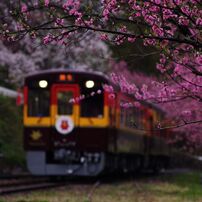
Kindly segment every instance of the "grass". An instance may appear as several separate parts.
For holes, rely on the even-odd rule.
[[[149,177],[138,179],[133,179],[118,181],[111,183],[89,184],[72,184],[59,188],[50,190],[35,192],[31,193],[0,197],[0,202],[163,202],[202,202],[202,176],[198,173],[186,173],[188,174],[165,175],[158,177]]]
[[[178,186],[186,188],[186,189],[183,194],[181,193],[179,194],[183,197],[185,197],[189,199],[196,199],[202,197],[202,175],[200,175],[197,173],[190,173],[188,174],[183,174],[176,176],[173,180],[177,186]]]
[[[163,180],[161,179],[160,181],[156,181],[156,183],[149,183],[145,185],[147,192],[148,190],[151,194],[156,196],[160,198],[169,198],[174,200],[172,201],[192,201],[196,202],[198,201],[202,201],[202,176],[198,173],[188,173],[186,174],[180,174],[173,176],[166,176]]]

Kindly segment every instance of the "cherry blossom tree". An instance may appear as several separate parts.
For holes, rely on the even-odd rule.
[[[36,70],[39,68],[29,56],[24,54],[22,51],[20,51],[16,53],[12,53],[7,47],[2,44],[4,43],[0,43],[0,63],[1,67],[0,68],[3,67],[7,69],[8,74],[8,78],[3,78],[9,80],[11,80],[14,82],[19,82],[23,79],[22,78],[23,75]],[[2,77],[1,79],[3,79]]]
[[[97,35],[93,33],[87,36],[86,36],[80,41],[76,43],[72,43],[71,46],[65,47],[56,46],[52,45],[41,45],[40,40],[34,40],[29,37],[26,37],[22,40],[14,44],[12,43],[5,43],[0,42],[0,65],[5,68],[7,68],[8,74],[8,79],[19,86],[23,83],[23,79],[26,74],[42,69],[59,68],[73,68],[92,69],[97,70],[101,69],[106,71],[109,67],[109,61],[111,53],[109,49],[105,43],[101,41],[97,41]],[[89,47],[86,50],[86,44]]]
[[[4,16],[1,20],[1,38],[12,41],[19,40],[26,35],[41,38],[44,44],[56,44],[68,46],[73,39],[79,40],[79,36],[83,36],[84,33],[91,31],[99,32],[101,40],[108,40],[120,44],[127,40],[135,44],[135,40],[139,39],[143,40],[145,46],[155,46],[161,51],[160,60],[156,67],[162,73],[164,73],[166,79],[171,80],[180,86],[180,90],[183,89],[183,95],[178,97],[178,99],[189,96],[201,102],[201,78],[202,74],[201,69],[202,60],[201,53],[201,37],[202,13],[200,9],[201,3],[197,0],[162,0],[164,1],[154,0],[141,1],[133,0],[123,0],[119,1],[115,0],[89,1],[68,0],[64,1],[39,1],[35,0],[27,2],[26,1],[16,2],[11,0],[6,4],[8,8],[4,10]],[[170,90],[173,94],[173,90],[166,87]]]
[[[58,68],[73,68],[92,69],[97,70],[101,69],[105,71],[109,68],[108,62],[111,56],[111,52],[105,42],[99,40],[99,35],[91,31],[87,33],[77,34],[76,36],[72,36],[69,44],[63,47],[62,44],[55,46],[55,44],[47,44],[47,37],[42,38],[38,37],[39,38],[34,37],[34,34],[26,34],[17,39],[20,40],[13,40],[9,36],[6,41],[2,33],[4,32],[4,28],[19,29],[22,25],[20,19],[13,16],[12,12],[15,12],[16,6],[23,15],[23,17],[28,18],[22,13],[26,13],[26,9],[28,5],[14,1],[8,1],[4,0],[0,2],[1,20],[3,24],[0,25],[0,40],[1,38],[0,47],[0,66],[8,69],[8,77],[9,81],[17,84],[18,86],[22,84],[24,76],[28,73],[33,72],[37,70],[43,69]],[[50,15],[46,16],[41,12],[37,12],[31,17],[36,18],[36,22],[41,22],[41,19],[49,21]],[[41,5],[38,1],[33,2],[29,1],[29,6]],[[45,1],[42,5],[47,6]]]

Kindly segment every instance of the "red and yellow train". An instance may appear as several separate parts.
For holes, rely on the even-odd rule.
[[[159,109],[146,102],[142,102],[140,107],[122,107],[124,103],[132,103],[136,100],[129,95],[122,93],[115,86],[114,98],[112,99],[108,92],[102,87],[105,85],[112,85],[109,79],[100,73],[79,71],[61,70],[49,70],[26,76],[25,80],[24,89],[24,147],[26,151],[26,159],[28,168],[31,173],[37,175],[54,175],[95,176],[105,172],[124,171],[135,171],[139,169],[148,168],[154,169],[166,166],[169,160],[169,154],[170,150],[168,146],[165,142],[166,131],[160,131],[153,130],[157,123],[164,118],[163,112]],[[135,124],[142,130],[136,129]]]

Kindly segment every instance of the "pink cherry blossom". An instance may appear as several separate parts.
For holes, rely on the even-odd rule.
[[[27,5],[26,4],[22,4],[21,8],[21,12],[24,13],[26,13],[28,8],[27,9]]]
[[[45,6],[49,6],[50,0],[45,0],[44,4],[45,2]]]

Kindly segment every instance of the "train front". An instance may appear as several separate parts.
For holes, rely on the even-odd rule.
[[[26,151],[26,159],[28,168],[31,173],[37,175],[64,175],[87,176],[94,176],[100,174],[105,169],[105,154],[108,150],[110,146],[108,141],[109,137],[109,108],[107,105],[107,96],[102,87],[107,81],[104,77],[98,74],[94,74],[78,72],[59,71],[40,73],[26,77],[24,89],[24,147]]]

